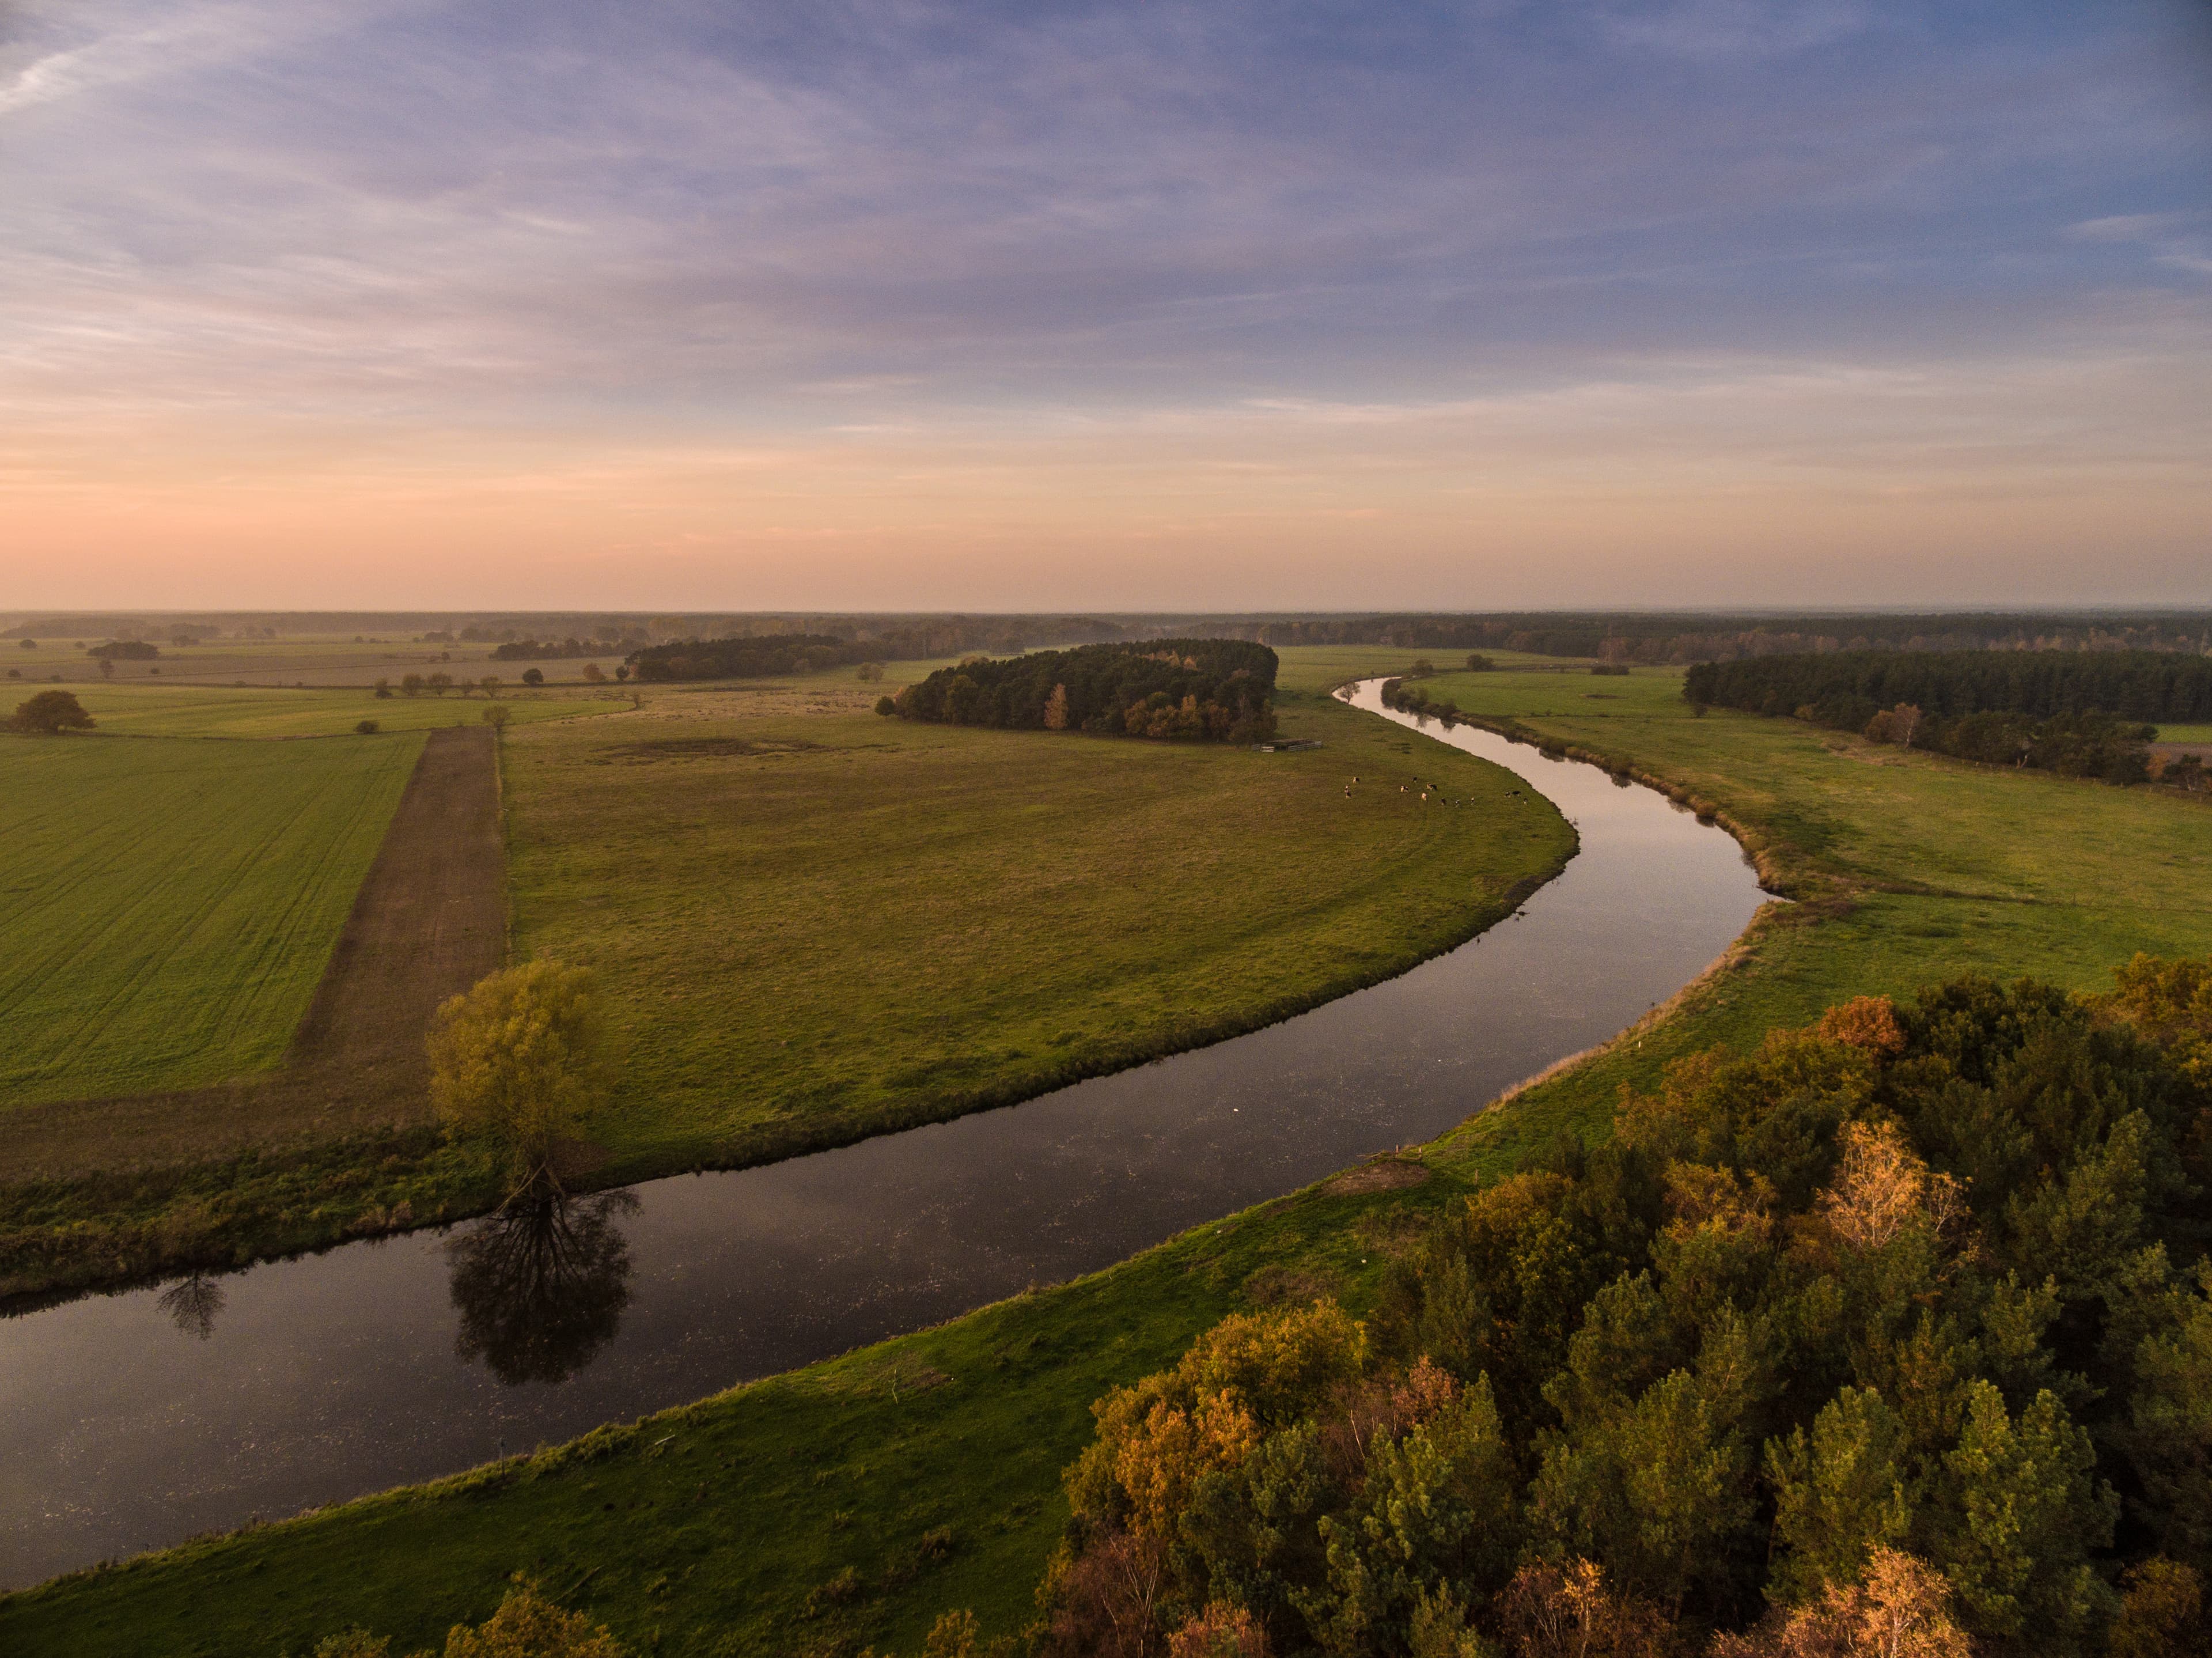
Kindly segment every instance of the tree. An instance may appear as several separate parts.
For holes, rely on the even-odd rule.
[[[15,732],[55,735],[69,731],[94,729],[96,723],[71,693],[59,690],[42,691],[18,705],[6,728]]]
[[[881,716],[890,717],[897,714],[897,704],[892,696],[886,695],[878,698],[875,707],[875,712]]]
[[[112,680],[116,671],[113,659],[102,657],[100,660],[100,671],[103,680]]]
[[[434,671],[428,676],[423,683],[434,695],[441,697],[453,684],[453,676],[442,671]]]
[[[523,1581],[509,1590],[494,1615],[473,1630],[459,1624],[449,1629],[444,1658],[628,1658],[625,1650],[607,1630],[582,1614],[567,1612],[538,1593],[535,1584]]]
[[[419,695],[423,689],[424,682],[422,674],[410,671],[402,677],[400,687],[403,695],[411,698]]]
[[[33,639],[26,637],[20,641],[20,648],[26,650],[35,650],[37,647],[36,641]]]
[[[1853,1581],[1860,1576],[1870,1552],[1903,1540],[1913,1517],[1902,1463],[1905,1445],[1902,1426],[1875,1390],[1845,1388],[1819,1413],[1809,1441],[1802,1428],[1766,1447],[1766,1462],[1777,1495],[1776,1543],[1783,1556],[1775,1569],[1769,1593],[1784,1600],[1808,1600],[1826,1584]]]
[[[450,1134],[488,1139],[503,1149],[521,1192],[559,1185],[550,1163],[557,1142],[577,1133],[589,1112],[604,1096],[605,1081],[599,1057],[599,1024],[588,970],[542,959],[492,974],[439,1008],[428,1039],[432,1102]]]
[[[1068,723],[1068,701],[1065,683],[1055,685],[1044,709],[1043,722],[1046,729],[1058,731],[1066,729]]]
[[[480,688],[488,699],[496,696],[502,684],[501,677],[495,675],[483,676],[477,683]]]
[[[872,662],[864,662],[856,669],[856,678],[864,683],[877,683],[882,679],[884,671],[882,665]]]
[[[2003,1640],[2017,1640],[2033,1631],[2043,1643],[2063,1645],[2082,1636],[2106,1609],[2112,1595],[2087,1558],[2110,1543],[2118,1503],[2110,1487],[2095,1479],[2095,1455],[2087,1433],[2075,1424],[2053,1394],[2044,1390],[2013,1419],[1995,1385],[1978,1380],[1967,1391],[1967,1418],[1956,1449],[1946,1458],[1956,1521],[1940,1552],[1974,1631]]]
[[[484,708],[480,717],[483,723],[493,727],[495,731],[502,729],[510,722],[510,712],[505,705],[495,703]]]
[[[388,677],[379,677],[374,683],[374,696],[378,699],[390,699],[393,695]]]
[[[581,677],[587,683],[597,684],[603,683],[606,677],[596,662],[586,662],[581,669]]]
[[[525,670],[521,677],[524,683],[528,686],[534,687],[542,686],[545,681],[542,669],[532,667]]]
[[[2107,1649],[2112,1658],[2203,1658],[2212,1647],[2203,1626],[2202,1585],[2192,1568],[2160,1556],[2131,1567],[2123,1578],[2124,1590],[2120,1609],[2107,1634]]]
[[[354,728],[356,734],[366,735],[376,734],[380,729],[379,721],[373,719],[365,719],[357,722]]]

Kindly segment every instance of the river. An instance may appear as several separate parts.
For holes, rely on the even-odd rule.
[[[1736,843],[1653,792],[1474,728],[1424,724],[1423,732],[1518,773],[1577,824],[1582,844],[1565,871],[1504,923],[1413,970],[1271,1028],[1008,1107],[752,1169],[662,1179],[582,1206],[562,1223],[478,1222],[70,1303],[0,1321],[0,1588],[21,1587],[73,1568],[449,1472],[776,1373],[1121,1259],[1186,1228],[1309,1183],[1374,1151],[1434,1138],[1514,1083],[1621,1029],[1699,974],[1744,928],[1765,896]],[[1355,705],[1411,727],[1369,681],[1350,694]]]

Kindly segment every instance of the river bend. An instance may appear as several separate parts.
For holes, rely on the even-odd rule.
[[[1510,768],[1555,803],[1580,830],[1580,852],[1517,914],[1446,955],[1276,1026],[1014,1105],[760,1168],[653,1181],[601,1201],[554,1236],[480,1222],[76,1302],[0,1321],[0,1588],[463,1467],[781,1371],[1127,1257],[1189,1226],[1306,1184],[1376,1151],[1436,1137],[1515,1082],[1612,1035],[1677,991],[1727,948],[1762,902],[1755,875],[1733,840],[1650,790],[1465,726],[1448,729],[1383,708],[1376,680],[1349,694],[1355,705]],[[534,1314],[507,1285],[556,1286]]]

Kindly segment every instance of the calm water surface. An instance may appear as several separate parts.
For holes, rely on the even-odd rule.
[[[667,1179],[544,1216],[345,1246],[324,1254],[82,1301],[0,1322],[0,1586],[18,1587],[71,1568],[451,1471],[793,1367],[1123,1258],[1191,1225],[1310,1182],[1371,1151],[1434,1137],[1513,1083],[1628,1024],[1722,954],[1763,899],[1735,842],[1651,792],[1474,729],[1422,730],[1521,774],[1579,827],[1581,852],[1517,916],[1449,954],[1276,1027],[1007,1108],[750,1170]],[[1404,725],[1369,682],[1356,704]]]

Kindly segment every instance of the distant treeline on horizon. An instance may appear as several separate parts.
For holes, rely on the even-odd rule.
[[[2159,721],[2194,723],[2212,719],[2212,658],[2138,651],[2092,653],[2045,650],[2028,653],[1957,652],[1783,656],[1696,665],[1684,677],[1683,696],[1693,704],[1794,718],[1902,746],[1921,748],[1970,760],[2133,783],[2155,778],[2188,789],[2198,786],[2201,767],[2185,759],[2172,774],[2148,750]]]
[[[111,613],[28,616],[0,631],[0,637],[100,640],[261,639],[301,633],[407,633],[425,642],[491,644],[505,659],[544,659],[729,640],[770,642],[806,636],[835,641],[846,660],[913,660],[980,652],[1005,656],[1044,648],[1176,637],[1236,639],[1275,647],[1382,644],[1441,651],[1495,650],[1652,665],[1862,651],[2145,651],[2200,654],[2212,652],[2212,611],[2103,612],[2081,610],[1767,615],[1696,612],[1307,613],[974,614],[501,612],[212,612],[142,616]]]

